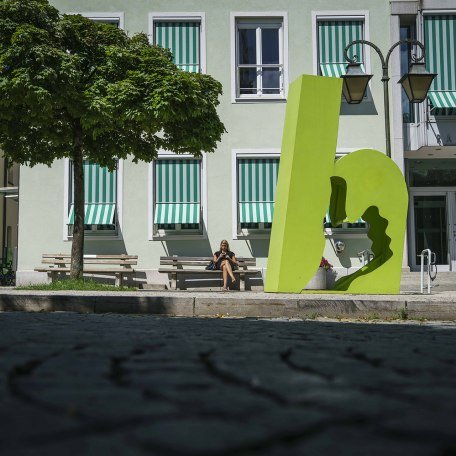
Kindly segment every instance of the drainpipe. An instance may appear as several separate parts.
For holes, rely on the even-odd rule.
[[[1,256],[5,258],[6,236],[6,209],[7,199],[4,193],[3,196],[3,223],[2,221],[3,229],[2,249]],[[4,170],[3,183],[3,187],[7,187],[8,184],[7,179],[8,165],[8,161],[5,157],[4,160]]]

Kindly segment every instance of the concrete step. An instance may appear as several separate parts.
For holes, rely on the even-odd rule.
[[[437,291],[456,291],[456,272],[441,271],[443,272],[438,272],[435,280],[431,282],[431,286]],[[401,291],[419,291],[420,287],[420,272],[403,272],[401,279]],[[427,278],[425,275],[425,286],[427,286]]]

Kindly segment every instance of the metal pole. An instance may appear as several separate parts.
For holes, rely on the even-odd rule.
[[[421,294],[423,294],[424,286],[424,251],[422,251],[420,256],[421,258],[420,278],[420,290]]]
[[[391,158],[391,148],[390,125],[390,121],[389,98],[389,89],[388,85],[389,79],[387,72],[387,68],[384,68],[384,73],[382,78],[384,93],[384,109],[385,125],[386,147],[386,153],[389,158]]]

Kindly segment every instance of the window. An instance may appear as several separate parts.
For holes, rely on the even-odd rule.
[[[110,235],[117,234],[118,217],[117,214],[117,170],[110,172],[109,170],[89,161],[84,161],[83,165],[84,171],[84,180],[85,216],[84,223],[86,233],[92,235]],[[74,216],[73,166],[71,162],[69,176],[69,185],[68,224],[68,236],[73,235]]]
[[[153,180],[154,184],[153,193],[154,208],[153,213],[153,236],[163,236],[167,234],[202,234],[201,176],[201,160],[190,158],[178,159],[172,158],[170,159],[158,159],[154,164],[153,169],[154,175]]]
[[[270,99],[277,98],[281,99],[285,98],[286,69],[284,64],[285,53],[284,17],[235,17],[235,46],[234,65],[235,99],[261,98]]]
[[[279,164],[279,157],[272,158],[237,158],[237,208],[238,234],[247,235],[252,232],[269,231],[271,227],[274,210],[274,206]]]
[[[359,18],[347,19],[343,18],[339,19],[326,19],[320,16],[317,21],[318,59],[318,74],[330,77],[339,77],[345,73],[347,62],[344,55],[345,47],[354,40],[364,39],[364,18]],[[348,52],[350,58],[357,57],[357,62],[364,63],[364,52],[363,45],[358,44],[351,47]]]
[[[451,15],[424,15],[424,36],[426,55],[426,67],[431,73],[438,73],[431,86],[428,96],[432,106],[431,111],[434,115],[456,115],[456,59],[455,55],[456,43],[456,14]]]
[[[347,230],[351,230],[354,228],[358,228],[363,230],[364,232],[366,229],[366,222],[361,218],[359,218],[356,222],[352,223],[344,222],[342,224],[335,226],[332,225],[331,219],[329,213],[329,209],[323,221],[323,227],[326,229]]]
[[[79,14],[87,18],[99,23],[103,23],[112,25],[121,29],[124,29],[124,12],[110,12],[106,13],[102,12],[75,12],[70,14]]]
[[[181,70],[196,73],[202,72],[201,57],[201,43],[202,25],[200,19],[184,20],[179,20],[171,18],[163,18],[161,19],[153,19],[153,40],[154,44],[170,49],[173,55],[173,61]]]
[[[120,28],[120,19],[118,18],[90,18],[95,22],[102,23],[115,26],[116,28]]]
[[[414,103],[410,102],[404,90],[401,91],[402,97],[402,109],[403,123],[411,123],[415,122]],[[413,49],[412,45],[406,43],[400,44],[400,56],[401,74],[406,74],[409,70],[410,57]],[[411,39],[415,39],[415,24],[400,24],[400,39],[403,40]]]

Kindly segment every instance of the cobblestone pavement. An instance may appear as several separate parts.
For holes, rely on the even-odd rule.
[[[0,455],[129,455],[146,454],[171,456],[190,455],[402,455],[456,455],[456,326],[440,324],[358,324],[334,322],[164,318],[125,315],[0,313]]]

